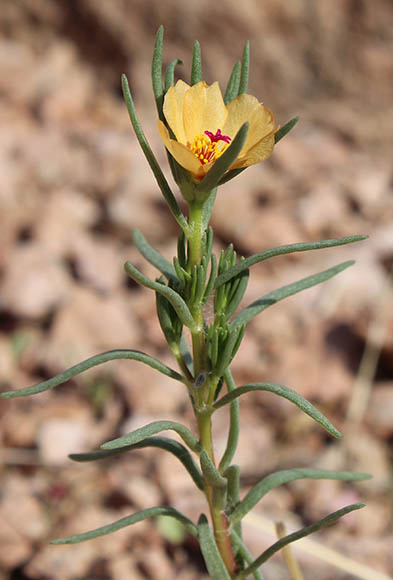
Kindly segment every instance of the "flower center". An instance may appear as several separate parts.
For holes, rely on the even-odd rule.
[[[207,164],[219,158],[227,148],[231,140],[229,136],[222,135],[219,128],[215,134],[209,131],[205,131],[204,134],[201,134],[195,137],[192,144],[188,143],[188,147],[196,157],[200,160],[201,164]]]

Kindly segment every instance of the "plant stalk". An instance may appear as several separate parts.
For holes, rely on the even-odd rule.
[[[190,305],[190,310],[196,323],[196,327],[192,332],[192,346],[194,365],[194,376],[198,377],[203,372],[207,377],[203,385],[194,389],[195,410],[201,447],[206,451],[214,466],[215,464],[212,436],[211,416],[212,412],[209,404],[211,393],[217,386],[217,380],[211,380],[207,373],[206,342],[204,324],[203,305],[199,303]],[[236,565],[230,538],[229,523],[224,510],[226,490],[213,487],[205,478],[205,492],[209,507],[214,534],[218,549],[231,578],[235,578],[236,570]],[[202,259],[204,238],[205,234],[202,216],[203,212],[203,203],[191,202],[189,212],[189,268],[192,273],[194,265],[200,265]]]

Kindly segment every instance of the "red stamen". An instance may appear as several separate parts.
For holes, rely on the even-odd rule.
[[[216,133],[216,135],[209,131],[204,132],[209,138],[212,143],[216,142],[223,141],[226,143],[230,143],[231,139],[229,136],[222,135],[220,129],[218,129]]]

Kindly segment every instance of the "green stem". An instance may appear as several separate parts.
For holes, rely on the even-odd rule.
[[[206,340],[204,324],[203,303],[197,303],[189,306],[196,325],[191,334],[194,365],[194,377],[198,377],[203,372],[206,376],[206,380],[202,386],[194,388],[195,411],[198,427],[201,447],[206,451],[213,464],[215,465],[211,419],[212,410],[209,404],[210,394],[216,387],[216,381],[214,377],[210,378],[207,373]],[[216,542],[222,558],[231,578],[235,578],[236,566],[230,537],[229,524],[225,511],[225,489],[215,487],[205,480],[205,492],[209,507]],[[203,203],[191,202],[189,210],[189,233],[188,237],[189,249],[189,269],[192,273],[194,265],[201,265],[206,224],[205,226],[203,218]]]
[[[203,204],[194,202],[190,204],[189,213],[189,268],[192,273],[194,265],[201,265],[202,255],[203,238],[205,233],[203,222]],[[192,342],[194,366],[194,372],[195,378],[201,373],[206,372],[206,350],[204,326],[203,305],[200,303],[192,305],[191,311],[196,325],[192,332]]]
[[[231,577],[235,578],[236,565],[230,537],[229,522],[224,510],[225,506],[225,495],[226,491],[219,488],[214,488],[205,478],[205,494],[208,502],[216,543],[224,563]],[[214,454],[212,438],[211,421],[211,413],[203,412],[199,412],[196,408],[196,413],[200,438],[201,447],[206,451],[214,465]]]
[[[191,202],[189,208],[189,234],[188,238],[189,242],[191,269],[193,265],[198,265],[201,263],[202,253],[202,241],[204,233],[204,228],[202,216],[203,214],[203,203],[197,202]]]

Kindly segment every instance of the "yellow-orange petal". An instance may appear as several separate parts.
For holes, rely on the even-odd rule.
[[[165,118],[168,124],[179,142],[186,143],[186,139],[183,121],[183,112],[185,95],[190,88],[188,84],[181,80],[179,80],[175,85],[170,87],[164,98],[163,111]]]
[[[247,167],[254,164],[258,163],[267,159],[273,152],[275,141],[274,135],[276,131],[272,131],[270,134],[263,138],[257,143],[242,155],[242,154],[238,157],[230,169],[234,169]]]
[[[202,165],[195,155],[184,145],[170,138],[168,130],[162,121],[158,120],[158,128],[162,141],[169,152],[176,160],[180,165],[197,177],[204,176]]]
[[[253,112],[258,106],[260,104],[256,97],[246,94],[241,94],[230,102],[227,106],[228,116],[222,131],[233,139],[240,128],[245,122],[249,122],[251,116]]]
[[[178,163],[188,171],[194,175],[194,176],[199,177],[204,174],[202,165],[195,155],[183,144],[173,140],[171,140],[171,145],[172,149],[171,153]]]
[[[171,151],[171,141],[168,129],[167,128],[164,123],[160,120],[158,120],[157,123],[160,136],[165,146],[168,150],[169,151]]]
[[[223,133],[230,136],[232,140],[240,128],[245,122],[249,122],[249,129],[247,137],[239,157],[245,154],[251,148],[272,131],[274,126],[274,120],[272,112],[261,104],[254,96],[246,94],[241,94],[228,104],[228,117],[223,129]]]
[[[214,82],[210,87],[203,81],[194,85],[186,92],[184,97],[183,120],[186,138],[191,144],[197,135],[202,134],[206,131],[210,131],[215,134],[218,129],[222,129],[226,121],[228,114],[221,92],[218,82]]]

